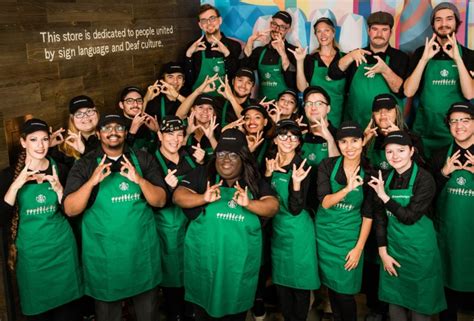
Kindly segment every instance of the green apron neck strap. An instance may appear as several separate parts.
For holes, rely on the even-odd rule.
[[[259,58],[258,65],[261,65],[262,63],[262,61],[264,56],[267,51],[267,47],[264,47],[264,48],[261,53]],[[278,65],[281,65],[281,57],[279,57]]]
[[[185,155],[184,157],[185,159],[191,167],[191,168],[195,169],[193,168],[196,168],[196,165],[192,159],[189,155]]]
[[[218,184],[220,180],[220,176],[221,175],[217,174],[216,173],[215,184]]]
[[[408,189],[412,189],[413,186],[418,172],[418,165],[414,162],[413,166],[413,170],[410,178],[409,185]],[[395,169],[392,169],[385,183],[385,188],[388,189],[393,178],[394,172],[395,174]]]
[[[161,118],[164,118],[166,116],[165,105],[165,101],[164,94],[162,94],[161,101]]]
[[[155,155],[157,159],[165,174],[166,176],[169,169],[165,162],[163,157],[159,149],[158,148],[155,152]]]
[[[56,161],[51,157],[47,157],[47,158],[49,161],[52,167],[54,167],[54,168],[58,174],[59,175],[58,167]]]
[[[222,113],[221,121],[221,125],[223,128],[226,124],[227,126],[226,119],[226,115],[228,107],[229,102],[230,101],[226,100],[223,106]]]
[[[334,168],[331,174],[330,179],[331,181],[335,181],[335,177],[342,161],[342,156],[340,156],[337,160],[335,164]]]
[[[137,158],[135,153],[131,148],[130,151],[131,160],[137,171],[139,175],[143,177],[143,174]]]
[[[261,164],[262,161],[267,149],[268,145],[268,142],[269,141],[265,140],[259,153],[257,159],[257,164]]]
[[[193,134],[189,135],[186,143],[187,146],[191,146],[192,144],[192,135]]]
[[[447,161],[451,156],[451,154],[453,150],[453,141],[450,145],[450,146],[447,152],[446,159]]]

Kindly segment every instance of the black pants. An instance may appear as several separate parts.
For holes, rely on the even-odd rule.
[[[137,321],[155,321],[159,320],[158,311],[158,288],[154,288],[154,289],[147,291],[132,297]],[[96,321],[122,321],[122,304],[123,300],[108,302],[97,300],[95,302]]]
[[[388,311],[388,304],[378,299],[379,278],[380,274],[380,265],[378,264],[367,261],[364,261],[363,272],[362,286],[362,290],[366,295],[366,303],[371,312],[383,315],[387,315]]]
[[[247,311],[236,314],[228,315],[219,318],[215,318],[209,315],[201,306],[194,304],[195,320],[196,321],[245,321],[247,313]]]
[[[281,311],[285,321],[306,321],[310,305],[310,290],[296,289],[280,285],[276,285],[276,290],[278,298]]]
[[[184,317],[185,308],[184,291],[184,287],[177,288],[175,287],[162,287],[163,296],[164,302],[164,306],[168,319],[175,317],[179,315]]]
[[[27,316],[28,321],[82,321],[82,316],[79,308],[78,301],[74,301],[69,303],[68,303],[40,314],[32,316]]]
[[[357,321],[357,306],[355,300],[354,295],[350,295],[338,293],[331,289],[328,289],[328,292],[332,310],[333,312],[334,321]]]
[[[457,321],[457,313],[459,309],[463,308],[471,310],[474,310],[474,292],[461,292],[452,290],[448,288],[445,288],[445,293],[447,304],[447,310],[441,312],[439,320],[442,321]]]

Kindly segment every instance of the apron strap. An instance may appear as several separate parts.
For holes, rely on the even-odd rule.
[[[330,179],[331,181],[335,181],[335,177],[342,161],[342,156],[340,156],[337,160],[333,169],[331,173]]]
[[[226,115],[228,107],[229,102],[227,99],[225,102],[222,110],[221,125],[223,127],[227,124],[225,118],[226,120]]]
[[[192,159],[189,155],[185,155],[184,158],[193,169],[196,168],[196,165]]]
[[[267,149],[268,145],[268,142],[269,141],[265,140],[259,153],[257,159],[257,164],[261,164],[262,161]]]
[[[158,160],[160,165],[165,173],[166,176],[167,172],[169,169],[165,162],[163,157],[160,152],[158,148],[155,152],[155,155]]]
[[[161,118],[164,118],[166,116],[165,105],[165,100],[164,95],[162,95],[161,100]]]

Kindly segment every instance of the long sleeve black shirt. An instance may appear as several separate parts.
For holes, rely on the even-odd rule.
[[[432,202],[435,195],[436,187],[434,180],[430,173],[424,169],[418,166],[418,173],[414,182],[411,199],[407,206],[403,206],[391,198],[385,204],[375,195],[376,204],[375,217],[377,245],[380,247],[387,245],[387,229],[388,219],[386,214],[386,210],[390,211],[400,223],[407,225],[415,224],[423,215],[427,215],[428,217],[432,217]],[[414,166],[412,165],[410,169],[399,175],[395,170],[392,180],[389,185],[390,189],[404,189],[408,188],[411,176]],[[383,175],[384,182],[386,181],[390,173],[389,171]]]
[[[158,120],[161,120],[164,116],[175,115],[177,110],[181,103],[179,100],[169,100],[167,96],[163,94],[160,94],[154,98],[147,103],[146,109],[146,113],[153,117],[157,117]],[[165,114],[162,113],[162,102],[164,99],[164,108]]]

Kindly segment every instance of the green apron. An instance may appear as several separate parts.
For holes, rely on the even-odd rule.
[[[309,143],[304,141],[306,134],[304,134],[302,140],[303,142],[301,151],[302,155],[303,158],[307,159],[307,164],[310,166],[316,166],[324,159],[328,157],[328,147],[327,142],[325,142],[321,144],[317,144]]]
[[[331,102],[330,106],[331,108],[329,113],[328,118],[333,125],[338,128],[341,122],[342,118],[344,103],[345,89],[346,79],[344,78],[340,80],[333,80],[327,76],[328,69],[325,65],[319,66],[319,61],[315,59],[314,64],[313,75],[310,81],[310,86],[320,86],[325,89],[330,97]],[[342,58],[343,54],[339,52],[339,56]]]
[[[472,210],[474,203],[474,175],[466,170],[456,170],[451,175],[449,179],[439,195],[436,206],[439,225],[438,241],[443,265],[444,281],[445,286],[456,291],[467,292],[474,292],[474,276],[472,272],[474,271],[474,216]],[[452,144],[448,152],[447,157],[452,156]]]
[[[370,163],[375,169],[388,170],[392,168],[390,164],[388,162],[386,158],[385,151],[384,149],[375,149],[374,144],[375,146],[375,140],[374,138],[368,147],[367,154],[368,160],[369,158]]]
[[[118,172],[113,172],[100,183],[97,196],[92,206],[85,211],[82,222],[82,238],[83,246],[82,256],[86,294],[101,301],[115,301],[134,296],[154,288],[161,282],[160,246],[152,208],[147,203],[142,194],[140,187],[123,176]],[[142,175],[136,155],[131,151],[131,160],[138,173]],[[99,157],[96,162],[100,163],[101,159]]]
[[[16,245],[18,253],[17,258],[16,273],[22,313],[26,315],[36,315],[47,311],[79,298],[83,295],[82,275],[79,262],[75,238],[71,228],[67,220],[60,211],[57,195],[47,180],[40,184],[26,184],[18,191],[17,202],[19,210],[19,221]],[[52,166],[57,168],[53,160],[49,159]]]
[[[321,281],[325,285],[329,288],[339,293],[352,295],[359,292],[361,287],[362,274],[364,258],[362,253],[357,267],[349,272],[344,269],[346,255],[356,246],[360,233],[362,219],[360,211],[364,197],[362,185],[360,186],[347,194],[345,198],[331,208],[325,209],[320,205],[315,220],[318,259]],[[342,162],[342,157],[339,157],[331,174],[331,190],[335,193],[346,186],[338,184],[335,178],[338,170]],[[362,169],[360,176],[364,178],[364,173]]]
[[[223,106],[221,118],[221,124],[220,124],[223,128],[226,124],[227,125],[226,117],[227,115],[227,110],[229,105],[229,101],[227,100],[226,100]]]
[[[236,190],[236,188],[220,187],[221,199],[209,204],[198,217],[190,222],[185,238],[185,262],[184,279],[186,300],[201,306],[211,316],[215,318],[246,311],[252,307],[256,291],[261,258],[262,244],[262,235],[260,222],[258,216],[238,205],[232,198]]]
[[[268,65],[262,64],[263,58],[268,48],[264,48],[261,53],[259,58],[258,65],[258,72],[260,81],[259,86],[259,94],[261,98],[266,97],[267,102],[269,100],[277,99],[280,93],[287,89],[287,86],[284,78],[280,56],[278,63],[273,65]]]
[[[219,77],[224,77],[226,73],[225,66],[225,62],[223,57],[219,57],[207,58],[205,54],[205,49],[201,53],[201,67],[198,75],[192,87],[193,91],[201,85],[205,80],[206,76],[211,77],[217,73]],[[217,91],[212,92],[208,95],[217,96]]]
[[[446,308],[442,279],[441,262],[433,223],[425,214],[415,223],[411,225],[402,224],[391,212],[386,211],[388,219],[387,232],[387,252],[402,266],[397,269],[398,277],[390,276],[383,268],[381,263],[379,291],[379,300],[404,307],[419,313],[430,315],[440,312]],[[413,193],[413,186],[418,170],[418,166],[414,164],[412,175],[407,189],[397,189],[391,190],[389,186],[395,171],[392,170],[385,184],[386,194],[403,207],[408,206]]]
[[[155,210],[155,220],[161,247],[162,280],[160,285],[166,287],[184,287],[183,277],[184,267],[184,241],[188,220],[181,208],[173,204],[164,208]],[[164,173],[167,173],[168,168],[159,150],[154,153]],[[197,167],[188,155],[187,155],[184,157],[191,167],[191,168]],[[177,181],[181,181],[184,175],[179,175]]]
[[[350,87],[348,97],[346,104],[345,115],[345,120],[354,120],[359,124],[361,128],[366,128],[372,116],[372,109],[373,99],[378,95],[384,93],[392,94],[390,88],[381,74],[378,73],[371,77],[368,77],[364,75],[367,71],[364,67],[372,67],[376,64],[361,63],[354,74]],[[394,95],[402,112],[403,110],[403,105],[401,100],[400,100]],[[387,54],[385,62],[389,66],[390,58]]]
[[[459,79],[459,73],[456,65],[453,60],[435,60],[431,59],[426,66],[423,77],[423,82],[420,86],[419,105],[413,126],[413,130],[421,136],[425,154],[428,158],[434,150],[447,146],[451,143],[452,138],[448,129],[444,121],[448,110],[453,103],[466,100],[462,94]],[[461,55],[461,47],[458,46]]]
[[[314,290],[320,288],[320,282],[317,269],[316,246],[314,224],[308,212],[304,209],[296,216],[290,213],[288,209],[289,187],[291,180],[292,170],[287,173],[273,172],[272,177],[272,186],[279,196],[280,205],[280,209],[276,216],[272,219],[273,233],[271,243],[272,271],[272,283],[297,289]]]
[[[145,135],[145,136],[137,138],[134,139],[132,146],[135,150],[141,150],[146,151],[150,153],[153,153],[156,148],[157,134],[151,131]]]

